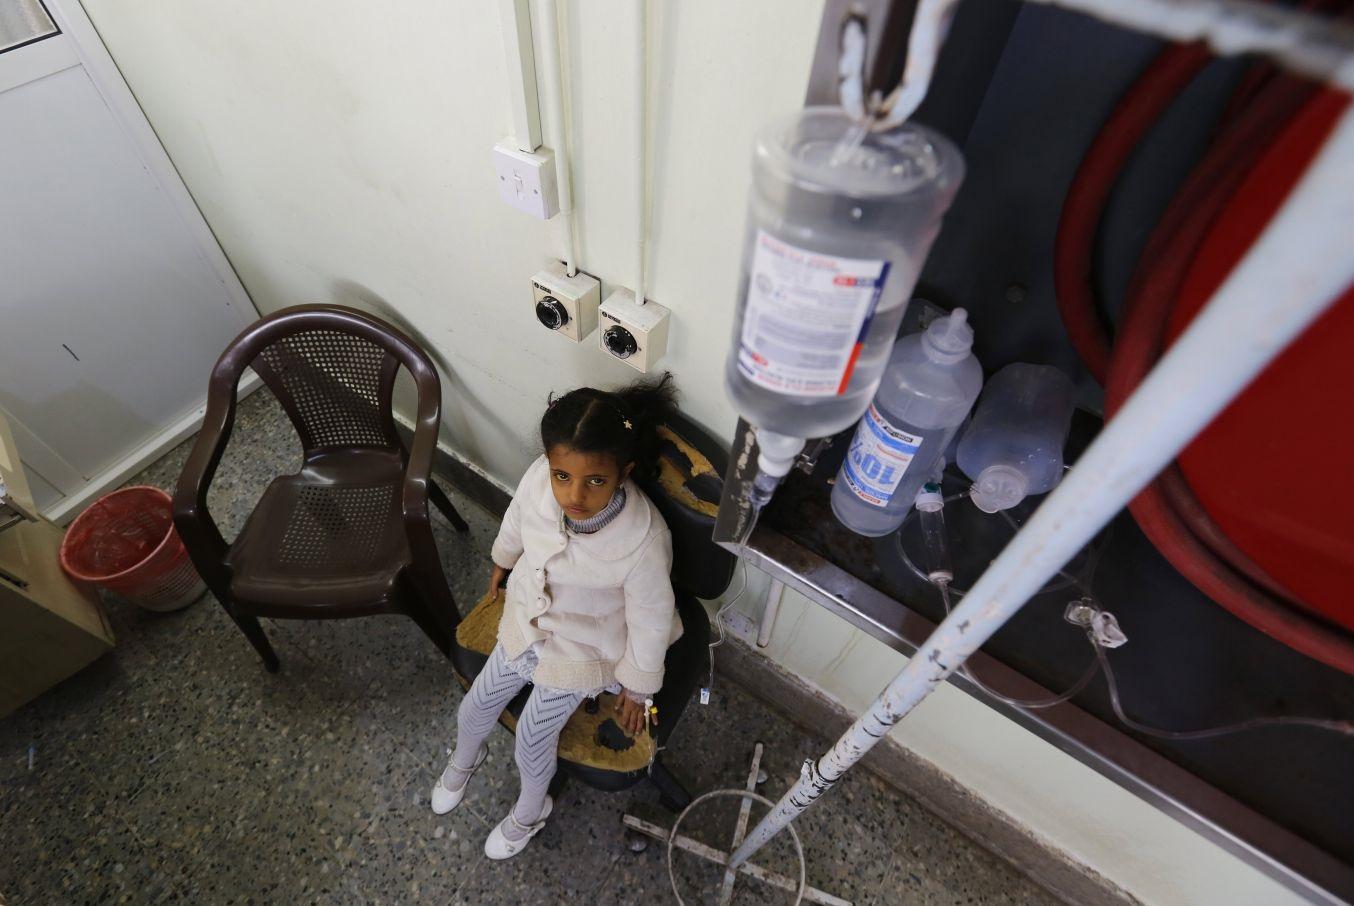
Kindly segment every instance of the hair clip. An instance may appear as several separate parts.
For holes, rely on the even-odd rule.
[[[633,426],[631,422],[628,418],[623,418],[623,425],[626,430],[631,430]]]

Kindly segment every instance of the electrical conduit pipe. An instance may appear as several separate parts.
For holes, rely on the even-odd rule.
[[[554,154],[564,260],[567,276],[572,277],[577,275],[576,217],[573,200],[569,151],[567,145],[569,122],[567,57],[564,51],[564,30],[560,22],[557,0],[540,0],[542,67],[545,92],[552,109],[547,123],[550,144]]]

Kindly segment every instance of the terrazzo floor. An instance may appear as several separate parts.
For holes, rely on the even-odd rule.
[[[112,599],[108,601],[119,646],[93,665],[0,722],[0,901],[6,905],[83,903],[557,903],[616,904],[673,902],[662,845],[630,853],[619,817],[628,810],[671,824],[648,785],[611,795],[573,783],[565,787],[549,824],[522,855],[499,864],[482,856],[482,841],[511,805],[517,783],[510,734],[499,730],[461,808],[441,818],[430,812],[427,795],[443,761],[461,692],[446,661],[410,620],[395,617],[329,622],[263,622],[283,663],[280,674],[269,674],[215,602],[208,597],[182,613],[157,616]],[[805,842],[809,883],[862,904],[1054,903],[1050,895],[912,801],[858,770],[796,824]],[[806,734],[725,680],[717,683],[710,706],[690,705],[665,757],[693,791],[742,785],[755,741],[766,743],[764,794],[775,799],[792,783],[803,760],[822,751],[825,741]],[[211,509],[231,538],[270,477],[295,468],[300,451],[280,409],[265,390],[242,402],[234,437],[210,493]],[[484,585],[496,519],[453,495],[472,532],[460,536],[433,516],[445,569],[459,603],[473,603]],[[686,903],[712,902],[720,869],[679,852],[674,873]],[[720,847],[731,833],[736,805],[731,801],[693,813],[683,831]],[[188,450],[184,444],[133,481],[172,488]],[[789,895],[741,880],[734,903],[788,903]],[[757,860],[786,873],[795,866],[789,840],[779,838]]]

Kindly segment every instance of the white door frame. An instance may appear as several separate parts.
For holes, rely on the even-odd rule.
[[[63,62],[83,67],[126,136],[131,140],[146,168],[166,198],[201,257],[223,286],[243,330],[259,313],[137,101],[78,0],[42,0],[61,33],[15,50],[30,55],[33,63],[52,68]],[[206,384],[202,402],[166,425],[143,444],[71,492],[46,510],[44,515],[60,524],[68,521],[96,497],[123,482],[199,429],[205,409]],[[251,371],[240,387],[241,396],[253,391],[262,383]],[[10,76],[22,75],[23,65],[13,66],[19,61],[10,54]]]
[[[70,38],[82,64],[121,127],[136,147],[151,174],[166,194],[189,235],[193,237],[200,253],[218,276],[240,314],[242,329],[258,317],[257,310],[181,177],[155,133],[143,111],[78,0],[43,0],[50,14],[64,35]]]

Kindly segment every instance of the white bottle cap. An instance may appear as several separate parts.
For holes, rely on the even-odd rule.
[[[944,497],[938,485],[928,483],[919,491],[914,504],[917,510],[921,512],[940,512],[944,506]]]
[[[1021,502],[1027,494],[1028,481],[1024,474],[1012,466],[1003,464],[995,464],[983,470],[971,489],[970,496],[974,504],[981,510],[988,513],[994,513],[1011,508]]]
[[[806,442],[805,438],[787,436],[758,428],[756,432],[756,437],[759,449],[758,468],[761,474],[777,478],[786,476]]]
[[[962,308],[956,308],[949,315],[937,319],[930,324],[923,336],[922,347],[926,354],[931,360],[941,364],[951,364],[961,361],[969,355],[975,334],[967,321],[967,311]]]

